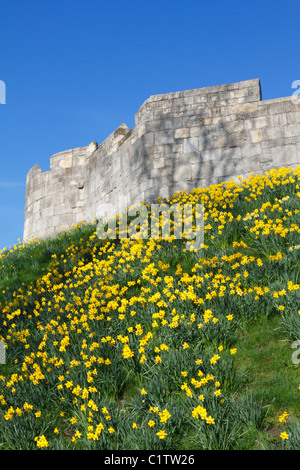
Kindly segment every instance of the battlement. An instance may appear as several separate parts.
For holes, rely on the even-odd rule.
[[[59,168],[68,168],[85,165],[88,158],[97,148],[98,144],[95,142],[91,142],[88,146],[75,148],[61,152],[55,154],[50,157],[50,169],[55,170]]]
[[[185,113],[187,116],[197,114],[202,110],[203,116],[210,116],[209,108],[223,108],[220,112],[225,112],[224,108],[233,105],[261,100],[261,89],[259,79],[253,80],[245,81],[236,83],[202,88],[156,95],[151,96],[144,102],[135,116],[135,124],[139,125],[145,122],[155,120],[163,115],[172,114],[170,115]]]
[[[141,106],[135,115],[135,127],[131,130],[123,123],[99,145],[95,141],[86,146],[57,153],[50,158],[50,171],[42,172],[38,164],[28,171],[26,189],[24,239],[51,236],[82,221],[92,221],[101,215],[101,208],[106,204],[114,205],[118,213],[121,198],[129,204],[148,202],[159,197],[168,198],[176,192],[184,190],[189,191],[197,187],[204,187],[240,177],[247,178],[251,173],[258,174],[280,166],[292,167],[300,164],[300,96],[294,96],[262,101],[259,78],[235,83],[150,96]]]

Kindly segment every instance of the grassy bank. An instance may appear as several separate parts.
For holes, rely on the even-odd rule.
[[[283,169],[262,176],[252,177],[238,184],[232,182],[176,194],[167,204],[204,204],[204,244],[199,252],[187,250],[185,239],[130,239],[102,240],[97,237],[96,224],[78,227],[55,238],[14,247],[0,254],[0,339],[6,343],[6,365],[0,365],[0,443],[1,449],[225,449],[299,449],[300,425],[299,396],[299,368],[297,352],[291,345],[300,338],[299,225],[300,170]]]

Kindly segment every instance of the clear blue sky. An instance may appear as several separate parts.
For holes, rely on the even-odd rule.
[[[293,94],[292,81],[300,79],[299,56],[300,1],[230,1],[172,0],[147,1],[55,0],[0,0],[0,79],[6,83],[6,104],[0,104],[0,248],[14,244],[23,233],[26,173],[38,162],[43,171],[49,170],[49,159],[52,154],[71,148],[88,145],[92,140],[100,143],[124,121],[131,129],[134,125],[134,114],[148,97],[155,94],[229,83],[256,78],[261,80],[263,99],[287,96]]]

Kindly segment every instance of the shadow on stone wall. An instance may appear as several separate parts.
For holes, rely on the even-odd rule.
[[[242,140],[246,142],[246,134],[241,131],[238,135],[231,132],[232,124],[221,121],[210,126],[204,125],[204,117],[197,115],[198,125],[190,128],[188,137],[173,138],[173,143],[149,146],[144,146],[147,136],[141,138],[134,151],[133,159],[134,165],[143,167],[136,174],[136,184],[145,190],[147,197],[146,202],[151,202],[151,198],[155,200],[160,196],[167,199],[176,193],[184,190],[188,192],[198,187],[206,187],[230,179],[231,175],[236,175],[237,161],[242,158],[240,145]],[[174,134],[177,129],[172,129]]]

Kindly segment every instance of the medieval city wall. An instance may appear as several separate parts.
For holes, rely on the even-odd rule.
[[[135,126],[131,130],[123,123],[100,145],[94,142],[87,146],[58,153],[50,157],[50,170],[43,173],[37,164],[28,172],[26,187],[24,239],[51,236],[82,221],[90,222],[101,216],[104,205],[114,206],[116,213],[128,205],[154,201],[159,197],[168,198],[177,192],[207,186],[240,177],[247,178],[251,173],[260,174],[273,168],[294,167],[300,164],[300,97],[292,96],[262,101],[259,78],[235,83],[151,96],[142,105],[135,115]]]

